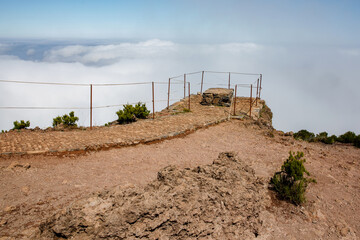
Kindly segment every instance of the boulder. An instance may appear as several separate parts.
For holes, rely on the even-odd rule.
[[[202,94],[202,99],[201,104],[204,105],[210,105],[223,106],[230,107],[233,96],[233,89],[217,88],[211,88],[207,90]]]

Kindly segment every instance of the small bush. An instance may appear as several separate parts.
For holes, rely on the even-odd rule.
[[[326,144],[334,144],[337,139],[336,135],[332,135],[329,137],[327,137],[321,140],[321,142],[325,143]]]
[[[128,104],[124,106],[123,110],[119,110],[119,111],[115,113],[118,115],[118,120],[119,124],[124,124],[134,122],[138,119],[146,119],[150,112],[149,109],[148,111],[145,104],[141,104],[140,102],[134,106]]]
[[[270,186],[273,190],[277,192],[279,197],[292,203],[298,205],[306,201],[305,194],[306,189],[309,182],[317,182],[313,179],[304,178],[304,173],[309,176],[311,174],[305,169],[304,164],[307,160],[303,158],[305,153],[299,151],[295,156],[295,153],[289,152],[289,156],[287,160],[283,164],[280,172],[276,172],[270,181]]]
[[[26,122],[23,120],[19,121],[21,122],[15,121],[13,122],[14,126],[13,130],[14,129],[24,129],[30,126],[30,121],[26,121]]]
[[[55,127],[61,124],[68,127],[77,127],[77,126],[76,122],[80,119],[74,115],[74,111],[73,111],[69,113],[69,115],[66,114],[61,117],[62,116],[59,116],[53,119],[53,127]]]
[[[322,132],[318,134],[317,134],[314,139],[314,141],[319,142],[321,142],[327,144],[331,144],[335,143],[335,142],[337,138],[335,135],[331,135],[333,136],[328,137],[328,133],[326,132]]]
[[[303,129],[303,130],[298,131],[298,132],[293,134],[293,137],[296,139],[301,139],[305,141],[314,141],[315,135],[314,133],[308,131]]]
[[[328,133],[326,132],[323,132],[316,134],[315,139],[317,141],[322,141],[328,137]]]
[[[338,142],[345,143],[354,143],[355,137],[356,139],[356,134],[353,132],[349,131],[347,132],[342,135],[340,135],[337,139]]]
[[[355,136],[354,142],[354,146],[360,148],[360,133],[356,138]]]

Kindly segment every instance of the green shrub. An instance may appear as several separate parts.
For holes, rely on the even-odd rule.
[[[329,137],[327,137],[321,140],[321,142],[325,143],[326,144],[334,144],[337,139],[336,135],[332,135]]]
[[[30,126],[30,121],[26,121],[26,122],[23,120],[19,121],[21,122],[15,121],[13,122],[14,126],[13,130],[14,129],[24,129]]]
[[[360,148],[360,133],[356,138],[355,136],[354,142],[354,146]]]
[[[304,130],[297,131],[299,132],[293,134],[293,137],[296,139],[301,139],[305,141],[314,141],[315,134],[306,130],[302,129]]]
[[[77,126],[76,122],[80,119],[74,115],[74,111],[73,111],[69,113],[69,115],[66,114],[61,117],[62,116],[59,116],[53,119],[53,127],[55,127],[61,124],[68,127],[77,127]]]
[[[134,114],[136,118],[141,119],[146,119],[148,116],[150,112],[147,108],[145,104],[146,103],[142,104],[139,102],[139,103],[135,105],[134,110]]]
[[[138,119],[146,119],[150,112],[149,109],[148,111],[145,104],[141,104],[140,102],[134,106],[130,105],[131,104],[124,105],[123,111],[122,109],[115,113],[118,115],[118,120],[119,124],[124,124],[134,122]]]
[[[322,141],[328,137],[328,133],[326,132],[323,132],[316,134],[315,139],[315,141]]]
[[[355,137],[356,139],[356,134],[354,133],[355,132],[349,131],[345,133],[344,134],[339,136],[337,139],[338,142],[345,143],[354,143]]]
[[[328,133],[326,132],[322,132],[318,134],[317,134],[314,139],[314,141],[319,142],[321,142],[327,144],[331,144],[335,143],[335,142],[337,138],[335,135],[331,135],[333,136],[328,137]]]
[[[276,172],[270,181],[270,188],[277,192],[279,197],[292,203],[298,205],[306,201],[305,194],[306,189],[309,182],[317,182],[313,179],[308,179],[303,177],[305,172],[309,177],[310,173],[305,169],[304,165],[305,161],[303,152],[297,152],[296,156],[295,153],[289,152],[289,156],[287,160],[283,164],[280,172]]]

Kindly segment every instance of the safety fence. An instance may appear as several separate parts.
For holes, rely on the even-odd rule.
[[[118,108],[128,104],[135,104],[139,102],[151,105],[152,118],[155,118],[156,109],[168,108],[171,104],[184,98],[188,97],[190,109],[190,94],[199,92],[202,93],[205,88],[218,87],[235,88],[235,101],[237,96],[250,96],[250,109],[253,102],[252,93],[256,87],[256,93],[255,102],[260,98],[262,86],[262,74],[230,72],[200,71],[196,72],[188,73],[169,78],[167,82],[155,81],[120,83],[71,83],[49,82],[16,81],[10,80],[0,80],[0,84],[21,85],[26,85],[54,87],[56,89],[50,88],[32,90],[35,94],[30,93],[26,88],[20,91],[20,95],[29,95],[33,98],[40,99],[39,102],[57,103],[64,98],[71,98],[64,102],[70,102],[82,94],[84,95],[87,88],[88,96],[88,105],[85,107],[86,101],[83,97],[77,101],[81,106],[38,106],[38,104],[30,106],[0,106],[0,110],[67,110],[65,109],[88,111],[89,125],[91,129],[93,125],[93,115],[95,110],[114,108]],[[19,87],[12,88],[10,86],[9,92],[19,93]],[[121,103],[114,104],[114,99],[119,99]],[[235,113],[236,104],[234,104],[234,115]],[[61,93],[66,94],[61,97]],[[107,102],[110,98],[112,102]],[[21,100],[19,104],[24,104]],[[97,99],[94,95],[95,90]],[[247,91],[239,91],[247,89]],[[250,88],[250,95],[248,91]]]

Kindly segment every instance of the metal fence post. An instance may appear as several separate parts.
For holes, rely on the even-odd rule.
[[[252,85],[251,83],[250,97],[250,116],[251,118],[252,104]]]
[[[155,117],[155,111],[154,96],[154,82],[152,82],[152,96],[153,110],[153,120]]]
[[[92,87],[93,87],[91,83],[90,85],[90,129],[92,129]]]
[[[234,104],[234,114],[233,114],[235,117],[236,113],[236,102],[237,90],[237,86],[235,83],[235,91]]]
[[[200,93],[202,94],[203,90],[203,83],[204,75],[204,71],[202,71],[201,85],[201,89]]]
[[[228,84],[228,89],[230,89],[230,75],[231,73],[229,71]]]
[[[190,92],[190,82],[188,82],[188,98],[189,98],[188,103],[189,111],[191,107],[190,104],[191,106]]]
[[[171,80],[169,77],[168,84],[168,94],[167,105],[167,109],[169,109],[170,94],[170,80]]]
[[[186,74],[184,74],[184,100],[186,97]]]

